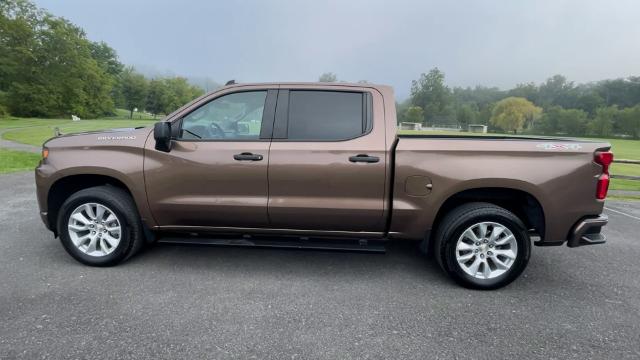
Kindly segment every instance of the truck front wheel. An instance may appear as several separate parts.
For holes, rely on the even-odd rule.
[[[466,287],[481,289],[494,289],[507,285],[518,277],[526,267],[530,256],[531,248],[531,242],[526,227],[520,219],[511,212],[501,207],[488,203],[465,203],[449,212],[442,220],[436,232],[434,248],[437,260],[441,267],[456,281]]]
[[[138,252],[144,243],[144,233],[135,204],[130,196],[123,190],[113,186],[98,186],[79,191],[69,197],[63,204],[60,210],[57,224],[61,241],[66,251],[79,262],[93,266],[107,266],[114,265],[128,258]]]

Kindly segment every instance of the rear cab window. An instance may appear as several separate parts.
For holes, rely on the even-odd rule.
[[[368,92],[335,91],[315,90],[283,90],[282,89],[278,101],[278,106],[281,110],[281,102],[288,108],[285,114],[281,111],[273,138],[281,138],[293,141],[339,141],[357,138],[369,132],[372,127],[371,114],[372,110],[371,97]]]

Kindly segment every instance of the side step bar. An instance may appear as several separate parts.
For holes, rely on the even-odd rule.
[[[191,236],[188,234],[172,234],[159,237],[158,242],[163,243],[181,245],[200,245],[221,246],[244,247],[275,248],[344,251],[375,253],[386,253],[385,240],[355,239],[339,239],[294,237],[252,236],[246,235],[242,237],[206,236]]]

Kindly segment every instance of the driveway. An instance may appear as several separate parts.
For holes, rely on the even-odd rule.
[[[3,139],[3,134],[7,132],[19,129],[24,129],[22,128],[10,128],[8,129],[0,129],[0,148],[12,150],[29,152],[36,153],[40,153],[42,149],[41,147],[20,143],[14,141]]]
[[[0,358],[65,358],[152,359],[170,358],[211,359],[315,359],[540,358],[548,359],[587,358],[640,358],[640,203],[607,202],[610,224],[606,229],[608,244],[575,249],[534,247],[530,265],[521,278],[502,290],[486,292],[463,289],[451,282],[434,262],[420,257],[412,243],[391,245],[386,255],[336,252],[157,245],[116,268],[90,268],[75,262],[38,220],[32,173],[0,175]]]

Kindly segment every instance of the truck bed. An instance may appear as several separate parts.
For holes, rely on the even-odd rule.
[[[536,216],[542,217],[539,245],[560,245],[565,241],[572,225],[586,215],[599,215],[605,202],[594,200],[597,180],[602,168],[592,160],[597,150],[609,150],[610,144],[601,142],[539,137],[497,136],[404,135],[400,135],[395,150],[395,171],[393,189],[391,235],[413,238],[424,235],[424,229],[430,229],[447,200],[462,192],[488,193],[497,188],[510,189],[516,194],[529,194],[544,212]]]
[[[487,140],[516,140],[545,141],[568,142],[582,142],[593,143],[598,141],[587,139],[566,138],[558,137],[532,136],[528,135],[487,135],[470,133],[458,134],[406,134],[398,133],[398,138],[405,138],[409,139],[413,138],[430,139],[447,139],[470,140],[486,139]]]

